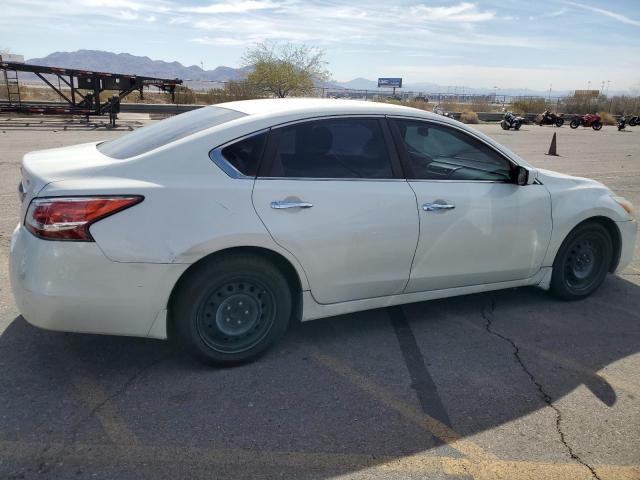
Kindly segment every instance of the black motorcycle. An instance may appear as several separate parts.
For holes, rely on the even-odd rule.
[[[640,116],[636,116],[638,115],[631,117],[628,122],[630,126],[633,126],[640,125]]]
[[[516,130],[519,130],[521,126],[524,122],[524,117],[515,116],[512,112],[506,112],[500,124],[503,130],[509,130],[512,128]]]
[[[618,120],[617,125],[618,131],[621,131],[625,129],[626,119],[623,114]]]
[[[546,110],[542,113],[541,118],[538,123],[540,126],[545,125],[554,125],[560,128],[564,123],[564,119],[561,114],[556,114]]]

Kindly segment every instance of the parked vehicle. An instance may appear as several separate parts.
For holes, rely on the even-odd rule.
[[[560,128],[564,123],[564,119],[562,114],[558,114],[550,112],[549,110],[545,110],[541,115],[540,119],[538,123],[540,126],[545,125],[554,125]]]
[[[626,125],[626,119],[623,114],[618,120],[617,124],[618,130],[619,131],[621,131],[625,129]]]
[[[512,128],[516,130],[519,130],[521,126],[524,122],[524,118],[519,116],[514,115],[512,112],[506,112],[500,124],[503,130],[508,130]]]
[[[632,126],[640,125],[640,116],[639,116],[635,115],[637,116],[632,116],[629,120],[629,125]]]
[[[459,122],[419,110],[391,104],[325,99],[265,99],[218,104],[178,115],[111,140],[27,153],[22,163],[20,222],[11,239],[10,276],[17,307],[28,323],[55,330],[174,339],[204,361],[230,365],[256,358],[285,333],[290,323],[413,302],[522,286],[539,286],[566,300],[584,299],[600,286],[607,275],[630,264],[637,234],[631,204],[598,182],[537,169],[487,136]]]
[[[438,115],[444,116],[449,118],[453,118],[453,115],[450,113],[446,112],[441,108],[439,104],[437,104],[432,108],[432,112]]]
[[[575,129],[581,126],[586,127],[590,127],[594,130],[597,131],[601,130],[602,126],[603,126],[600,115],[596,114],[587,114],[581,116],[577,115],[571,120],[570,125],[571,129]]]

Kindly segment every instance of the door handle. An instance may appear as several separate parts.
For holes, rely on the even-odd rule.
[[[303,209],[310,208],[314,205],[308,202],[293,200],[282,200],[280,201],[272,201],[270,205],[274,209],[280,209],[299,208]]]
[[[435,211],[450,210],[455,208],[455,205],[451,204],[437,203],[425,203],[423,206],[423,210],[428,211]]]

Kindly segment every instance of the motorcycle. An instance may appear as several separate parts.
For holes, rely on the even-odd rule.
[[[519,130],[521,126],[524,122],[524,118],[519,116],[515,116],[512,112],[506,112],[500,124],[503,130],[508,130],[513,127],[515,130]]]
[[[596,131],[601,130],[603,124],[602,124],[600,115],[596,114],[587,114],[581,116],[577,114],[574,118],[570,123],[570,128],[575,129],[580,126],[589,127]]]
[[[636,116],[638,115],[631,117],[628,122],[630,126],[633,126],[640,125],[640,116]]]
[[[560,128],[564,123],[564,119],[561,114],[557,114],[553,113],[546,109],[542,114],[542,116],[538,124],[541,126],[544,125],[554,125]]]
[[[453,115],[450,113],[446,112],[441,108],[439,104],[437,104],[433,106],[432,112],[438,115],[441,115],[449,118],[453,118]]]
[[[623,114],[619,119],[617,123],[618,132],[619,131],[621,131],[625,129],[626,118],[625,118]]]

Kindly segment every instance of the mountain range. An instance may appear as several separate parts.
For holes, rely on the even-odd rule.
[[[220,66],[210,70],[205,70],[196,65],[186,66],[176,61],[170,62],[159,60],[153,60],[145,56],[138,56],[127,53],[116,53],[98,50],[87,50],[83,49],[72,52],[56,52],[41,58],[33,58],[26,60],[27,64],[72,68],[126,74],[134,74],[168,79],[181,78],[187,86],[196,89],[203,89],[210,88],[217,83],[245,78],[251,67],[243,67],[237,68],[225,66]],[[466,87],[450,87],[427,82],[407,83],[403,85],[405,91],[440,93],[481,93],[488,94],[493,93],[493,89]],[[320,85],[324,87],[339,88],[377,90],[377,81],[360,77],[346,82],[331,82]],[[507,95],[537,95],[546,96],[548,92],[536,91],[516,88],[512,89],[502,89],[497,93]],[[40,82],[35,75],[21,74],[21,80]],[[569,93],[565,92],[554,91],[554,96]]]

